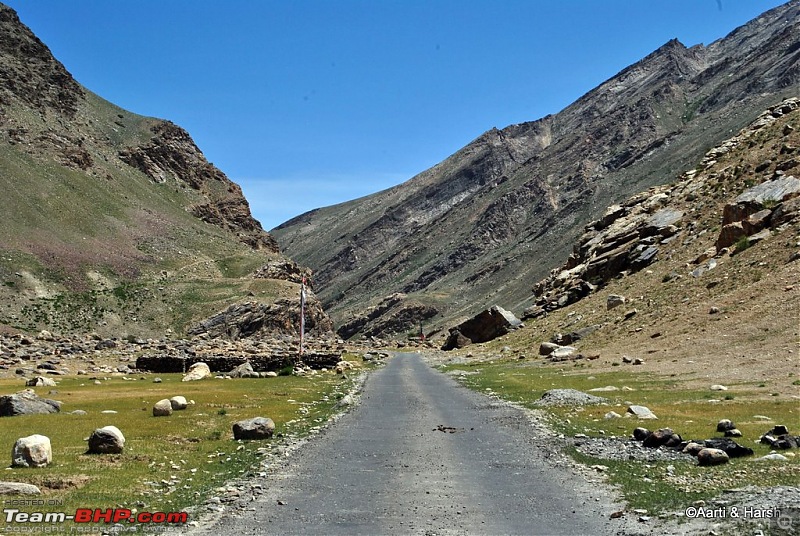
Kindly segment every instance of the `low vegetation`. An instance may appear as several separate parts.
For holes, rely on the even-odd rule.
[[[42,489],[47,511],[72,513],[77,508],[127,508],[140,511],[173,512],[201,503],[227,482],[257,468],[260,457],[283,444],[285,439],[307,435],[327,421],[337,409],[337,402],[353,387],[353,381],[330,372],[303,377],[289,375],[264,379],[219,379],[181,383],[181,375],[171,374],[160,375],[162,383],[153,383],[153,376],[91,378],[83,376],[62,378],[56,388],[35,388],[38,395],[63,401],[60,414],[5,417],[0,432],[0,443],[11,447],[18,438],[40,433],[51,439],[54,462],[45,468],[7,468],[2,480],[34,484]],[[119,427],[126,439],[124,453],[116,455],[87,454],[86,439],[94,429],[108,425]],[[257,416],[270,417],[276,424],[275,436],[270,441],[234,441],[232,434],[232,423]],[[177,395],[195,401],[185,411],[175,411],[170,417],[153,417],[152,408],[156,401]],[[19,380],[0,380],[0,392],[9,393],[20,390]],[[86,414],[70,414],[75,410],[84,410]]]
[[[752,486],[800,485],[800,458],[787,451],[789,462],[755,463],[753,459],[770,453],[769,447],[758,442],[759,438],[776,424],[785,424],[795,435],[800,429],[800,413],[796,398],[774,396],[767,385],[752,381],[729,385],[725,392],[683,387],[680,374],[665,376],[620,371],[595,373],[590,366],[578,367],[571,364],[547,364],[537,360],[500,359],[441,367],[446,371],[459,370],[466,372],[460,378],[464,384],[478,391],[494,395],[532,409],[543,409],[536,404],[545,391],[553,389],[573,389],[584,391],[612,386],[619,390],[590,393],[609,399],[607,404],[592,406],[549,407],[545,409],[549,425],[555,433],[570,437],[582,433],[589,437],[618,438],[627,441],[634,428],[642,426],[650,429],[671,428],[685,439],[705,439],[723,436],[715,431],[717,422],[723,418],[732,420],[744,435],[736,441],[754,450],[754,456],[734,459],[727,465],[716,467],[699,467],[694,459],[688,456],[685,461],[663,461],[653,462],[608,460],[585,455],[575,448],[568,449],[574,459],[589,466],[602,466],[611,483],[617,484],[631,508],[644,509],[652,514],[680,510],[697,501],[715,496],[725,489]],[[658,420],[641,420],[634,418],[604,418],[611,410],[624,416],[628,405],[646,405],[658,416]]]

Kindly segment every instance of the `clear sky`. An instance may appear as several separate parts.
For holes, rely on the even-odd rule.
[[[267,230],[310,209],[349,200],[393,186],[438,163],[488,129],[533,120],[556,113],[594,87],[675,37],[688,46],[713,42],[763,12],[784,2],[773,0],[66,0],[6,0],[80,83],[101,96],[132,112],[168,119],[187,129],[207,158],[243,187],[255,216]]]

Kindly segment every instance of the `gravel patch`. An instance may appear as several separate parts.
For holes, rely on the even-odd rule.
[[[608,403],[607,399],[572,389],[554,389],[545,392],[540,399],[534,403],[539,406],[565,406],[594,405]]]

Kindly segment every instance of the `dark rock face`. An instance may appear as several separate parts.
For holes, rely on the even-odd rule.
[[[460,337],[466,338],[472,343],[486,342],[506,334],[522,325],[521,321],[508,311],[498,306],[483,311],[471,319],[450,330],[450,336],[442,349],[449,350],[456,348]]]
[[[25,390],[12,395],[7,395],[0,397],[0,417],[21,415],[59,413],[61,403],[57,401],[40,397],[30,390]]]
[[[274,239],[263,230],[259,222],[252,217],[249,206],[238,185],[229,180],[225,174],[207,161],[205,157],[185,130],[170,122],[165,121],[155,124],[152,128],[153,136],[149,144],[125,149],[119,153],[120,159],[141,171],[157,183],[163,183],[170,179],[188,184],[192,189],[205,193],[210,201],[196,204],[190,209],[194,215],[206,222],[235,232],[241,241],[253,248],[277,252],[278,248]]]
[[[84,95],[84,91],[60,62],[54,59],[48,48],[26,27],[20,21],[14,10],[4,5],[0,5],[0,56],[11,58],[21,58],[17,63],[8,62],[0,72],[0,91],[4,96],[0,97],[0,101],[10,100],[11,95],[21,99],[33,108],[50,110],[68,117],[74,117],[77,112],[78,102]]]
[[[571,244],[580,237],[587,222],[604,217],[600,210],[655,185],[667,183],[701,159],[705,148],[720,143],[772,105],[796,93],[800,78],[793,53],[800,42],[800,4],[790,1],[707,47],[700,45],[689,48],[674,40],[607,80],[556,115],[487,132],[449,158],[397,187],[348,203],[315,211],[290,220],[273,231],[284,251],[316,272],[321,300],[337,322],[349,318],[383,297],[399,291],[422,299],[422,291],[450,304],[441,321],[474,315],[478,297],[490,295],[499,303],[516,303],[529,294],[531,284],[568,259]],[[580,251],[578,257],[588,262],[581,282],[564,288],[557,300],[573,300],[590,291],[592,282],[627,269],[640,270],[658,256],[662,244],[683,220],[668,212],[655,216],[636,230],[617,228],[591,260]],[[625,215],[610,214],[608,220],[593,227],[596,234]],[[592,247],[589,237],[578,242]]]

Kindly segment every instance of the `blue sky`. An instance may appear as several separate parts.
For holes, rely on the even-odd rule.
[[[782,1],[749,0],[375,0],[6,0],[82,85],[129,111],[171,120],[187,129],[206,156],[243,188],[256,218],[268,229],[305,211],[366,195],[393,186],[438,163],[488,129],[533,120],[556,113],[594,87],[675,37],[688,46],[711,43]]]

